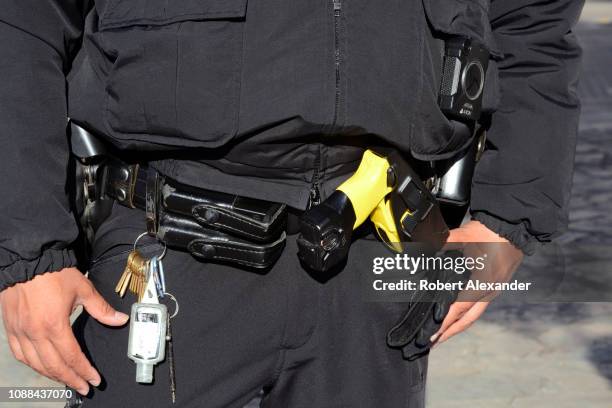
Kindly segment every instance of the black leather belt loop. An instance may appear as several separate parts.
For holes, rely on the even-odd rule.
[[[104,179],[104,193],[109,196],[116,199],[120,204],[130,208],[136,208],[135,192],[140,165],[136,164],[125,164],[117,160],[110,159],[105,166]]]
[[[153,169],[145,165],[127,164],[115,159],[110,159],[105,164],[103,174],[105,187],[104,193],[122,205],[144,210],[148,233],[164,241],[168,246],[187,251],[201,259],[240,264],[252,268],[266,268],[272,265],[281,254],[286,241],[287,209],[284,204],[270,202],[183,185],[173,180],[166,178]]]

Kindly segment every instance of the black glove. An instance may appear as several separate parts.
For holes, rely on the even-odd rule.
[[[459,290],[441,290],[437,291],[419,291],[409,305],[409,309],[400,320],[387,334],[387,343],[390,347],[401,349],[404,358],[411,361],[429,352],[432,345],[430,339],[440,328],[444,319],[448,313],[451,305],[456,301]],[[468,281],[470,271],[460,274],[452,271],[432,271],[428,273],[429,281],[451,282]]]

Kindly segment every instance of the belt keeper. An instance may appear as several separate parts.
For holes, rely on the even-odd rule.
[[[131,208],[135,208],[135,204],[134,200],[135,194],[135,189],[139,168],[139,164],[131,165],[121,165],[113,167],[112,163],[109,163],[106,177],[108,179],[108,188],[107,193],[123,205]]]
[[[145,204],[147,232],[153,236],[157,234],[158,226],[158,215],[157,211],[158,207],[158,201],[159,177],[158,172],[149,170],[147,173],[146,184]]]

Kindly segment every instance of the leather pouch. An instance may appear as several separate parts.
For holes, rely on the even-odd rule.
[[[187,250],[194,256],[201,259],[238,264],[249,267],[261,269],[270,267],[280,257],[286,241],[286,234],[283,230],[276,239],[266,243],[256,243],[222,231],[205,227],[196,221],[185,216],[166,212],[162,212],[159,218],[158,237],[164,241],[168,246]]]
[[[220,230],[244,239],[261,243],[269,243],[277,240],[286,227],[287,215],[286,205],[229,194],[186,186],[166,178],[162,183],[161,205],[166,211],[192,218],[196,223],[205,228]]]

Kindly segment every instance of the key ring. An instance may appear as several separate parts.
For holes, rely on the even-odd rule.
[[[164,295],[168,296],[169,298],[173,300],[176,306],[173,314],[169,316],[169,319],[171,319],[175,317],[178,314],[179,310],[179,304],[175,297],[175,296],[168,292],[164,292]]]
[[[164,245],[163,246],[163,250],[161,254],[156,258],[159,260],[163,259],[167,252],[167,246],[165,242],[158,239],[158,243],[159,242]],[[148,232],[144,232],[138,236],[134,242],[133,246],[133,250],[136,251],[137,249],[137,245],[140,239],[149,234]]]

